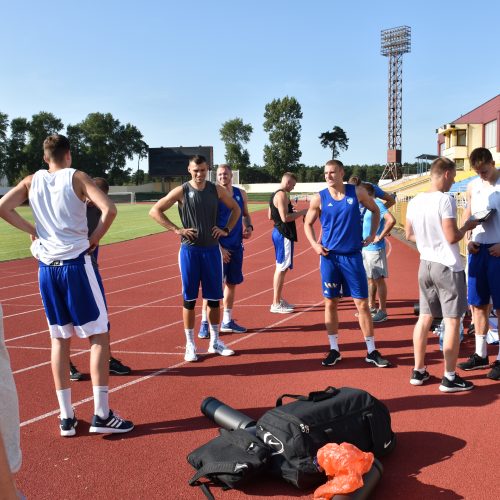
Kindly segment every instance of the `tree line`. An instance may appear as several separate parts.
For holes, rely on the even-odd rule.
[[[42,146],[45,138],[52,133],[65,133],[72,146],[73,166],[93,176],[105,177],[113,186],[131,183],[140,184],[149,180],[149,176],[140,168],[133,172],[125,165],[135,157],[146,158],[148,151],[148,146],[139,130],[129,123],[123,124],[109,113],[90,113],[82,122],[64,127],[62,120],[48,112],[42,111],[28,119],[19,117],[10,121],[8,116],[0,111],[0,174],[4,175],[12,186],[24,177],[44,167]],[[294,172],[300,182],[318,182],[323,180],[323,166],[307,166],[300,162],[301,154],[300,148],[302,109],[296,98],[287,96],[281,99],[275,99],[265,106],[263,127],[270,139],[263,149],[264,165],[251,164],[249,152],[246,148],[253,132],[253,127],[238,117],[224,121],[219,131],[221,139],[225,146],[225,161],[240,172],[240,183],[278,182],[285,171]],[[337,158],[340,152],[348,149],[349,138],[340,126],[333,126],[331,130],[321,133],[318,138],[321,145],[330,150],[332,159]],[[378,182],[385,165],[346,165],[346,176],[357,175],[370,182]],[[407,171],[417,170],[415,164],[405,164]]]

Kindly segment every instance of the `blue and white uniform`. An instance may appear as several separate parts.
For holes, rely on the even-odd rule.
[[[500,176],[495,185],[483,182],[481,177],[471,181],[471,210],[472,214],[488,209],[496,209],[495,213],[486,221],[476,227],[472,233],[471,241],[479,243],[479,252],[475,254],[469,254],[468,261],[468,303],[475,306],[483,306],[489,303],[491,298],[494,309],[500,309],[500,257],[496,257],[489,254],[489,249],[493,244],[500,243]]]
[[[321,244],[330,251],[327,256],[320,256],[320,266],[323,294],[327,298],[335,298],[341,295],[357,298],[368,298],[367,279],[363,264],[361,252],[362,246],[362,228],[360,222],[360,211],[355,186],[348,184],[344,184],[345,194],[342,199],[336,200],[332,197],[328,188],[319,192],[321,203],[320,221],[322,228],[322,237]]]
[[[201,283],[202,288],[202,298],[208,300],[221,300],[223,296],[223,268],[222,257],[218,240],[212,236],[212,229],[216,225],[219,200],[216,187],[213,183],[207,181],[204,190],[194,189],[189,182],[183,183],[183,201],[179,205],[179,214],[184,228],[195,228],[198,236],[192,242],[187,238],[182,237],[179,255],[179,264],[181,275],[183,297],[185,301],[193,301],[197,299]]]
[[[224,280],[231,285],[237,285],[243,282],[243,275],[242,271],[244,246],[242,242],[243,238],[243,230],[242,223],[244,204],[243,196],[239,188],[233,186],[233,198],[239,206],[241,211],[240,216],[236,224],[230,232],[228,236],[219,238],[219,242],[222,247],[230,252],[231,258],[229,262],[223,264]],[[223,203],[219,201],[218,208],[217,226],[222,228],[226,227],[232,211]]]
[[[38,237],[31,246],[32,253],[39,261],[39,285],[51,337],[56,338],[70,338],[74,332],[80,337],[85,338],[95,334],[102,334],[108,332],[108,317],[101,279],[98,272],[92,265],[90,256],[85,254],[89,247],[87,232],[86,204],[75,193],[73,187],[73,176],[76,170],[72,168],[66,168],[53,172],[39,170],[33,175],[29,194],[29,201],[34,217]]]

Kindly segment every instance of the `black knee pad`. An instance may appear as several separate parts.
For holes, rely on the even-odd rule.
[[[183,305],[184,308],[188,310],[195,310],[196,300],[188,301],[184,300]]]
[[[208,307],[212,309],[221,307],[220,306],[220,301],[216,300],[208,300],[207,303]]]

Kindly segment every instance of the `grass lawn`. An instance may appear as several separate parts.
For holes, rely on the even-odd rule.
[[[108,232],[101,241],[103,245],[123,241],[164,231],[164,229],[151,219],[148,214],[151,204],[118,204],[118,214],[113,224]],[[0,219],[0,261],[24,258],[32,255],[29,250],[30,244],[30,240],[28,235],[7,224],[4,220]],[[168,217],[175,223],[180,225],[179,217],[177,207],[172,207],[167,213]],[[31,210],[28,206],[23,206],[18,209],[19,214],[33,222]],[[267,204],[257,204],[249,203],[249,212],[260,210],[267,207]]]

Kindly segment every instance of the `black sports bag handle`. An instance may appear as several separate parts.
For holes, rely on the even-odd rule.
[[[317,402],[325,400],[331,398],[336,395],[339,391],[335,387],[329,386],[323,391],[318,391],[310,392],[308,396],[288,394],[285,394],[279,397],[276,402],[276,407],[282,406],[283,402],[283,399],[287,397],[301,401],[308,401]]]

